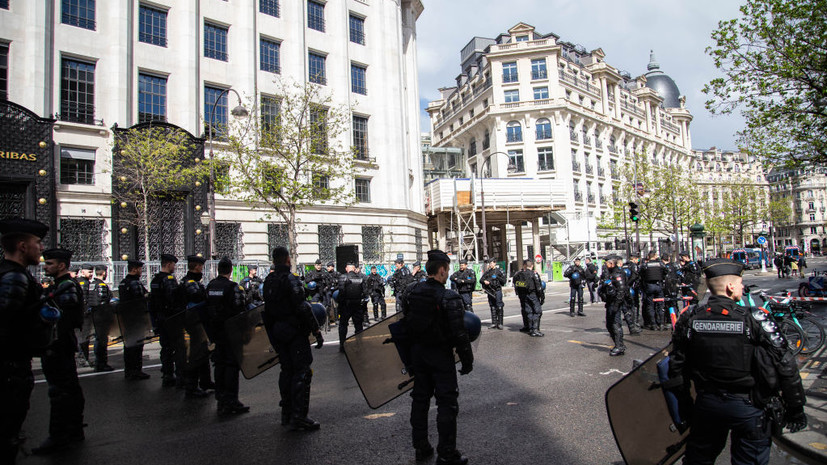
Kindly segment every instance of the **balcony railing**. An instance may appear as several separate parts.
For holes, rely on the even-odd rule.
[[[605,169],[602,167],[598,167],[597,174],[598,172],[598,177],[605,177]]]
[[[582,202],[583,198],[582,193],[578,191],[575,191],[574,194],[574,200],[577,202]]]
[[[608,149],[610,153],[617,154],[618,152],[618,147],[612,144],[609,144]]]
[[[591,139],[588,135],[584,135],[583,138],[583,143],[586,145],[591,145]]]
[[[590,175],[593,174],[593,166],[590,164],[586,164],[586,174]]]
[[[571,141],[575,142],[579,142],[578,136],[576,132],[574,130],[570,130],[570,137]]]
[[[503,81],[504,83],[508,83],[517,82],[518,80],[518,75],[517,71],[512,73],[504,73],[503,76]]]
[[[603,143],[599,139],[595,138],[595,146],[598,150],[602,150],[603,148]]]
[[[637,115],[641,117],[645,117],[645,111],[641,109],[635,105],[630,104],[623,100],[621,102],[621,109],[632,113]]]
[[[588,202],[591,203],[595,203],[595,198],[594,194],[590,193],[588,195]]]
[[[573,160],[572,163],[572,170],[576,172],[580,172],[581,171],[581,167],[579,163],[579,162]]]
[[[547,78],[547,70],[532,70],[532,80],[536,80],[545,79]]]

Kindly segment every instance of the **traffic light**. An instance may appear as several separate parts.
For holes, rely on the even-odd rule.
[[[629,202],[629,213],[631,221],[636,222],[640,221],[639,220],[639,216],[638,205],[634,202]]]

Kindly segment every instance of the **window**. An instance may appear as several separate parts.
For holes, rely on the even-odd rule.
[[[204,115],[206,124],[205,131],[209,135],[211,124],[213,137],[220,138],[225,134],[228,120],[228,107],[227,94],[224,89],[210,86],[205,86],[204,105]],[[213,113],[213,106],[216,107]]]
[[[73,260],[86,261],[105,261],[104,256],[104,246],[107,236],[103,219],[86,219],[61,217],[59,220],[59,242],[61,246],[74,252],[72,256]]]
[[[0,43],[0,101],[8,100],[8,65],[9,43]]]
[[[810,234],[817,234],[817,227],[810,227]]]
[[[314,189],[314,194],[316,197],[321,199],[329,197],[329,191],[330,187],[329,180],[329,176],[324,175],[314,174],[312,177]]]
[[[95,30],[95,0],[62,0],[61,23],[79,27],[91,30]]]
[[[217,255],[223,257],[227,257],[232,260],[239,260],[243,259],[243,234],[240,223],[228,222],[219,222],[215,224],[216,230],[215,246]]]
[[[318,154],[323,154],[327,152],[328,145],[326,121],[327,114],[327,110],[322,107],[315,106],[310,110],[309,121],[311,138],[310,145],[311,153]]]
[[[522,136],[521,127],[520,123],[516,121],[508,122],[507,129],[507,142],[522,142]]]
[[[473,156],[476,155],[477,151],[477,143],[475,138],[472,138],[469,143],[469,156]]]
[[[516,62],[511,62],[507,63],[503,63],[503,82],[505,83],[518,82],[517,64]]]
[[[358,178],[355,181],[355,193],[357,202],[362,203],[370,203],[370,179]]]
[[[225,27],[204,22],[204,57],[211,58],[223,61],[228,61],[227,48],[227,39],[228,29]]]
[[[61,120],[89,124],[94,123],[94,87],[95,65],[91,63],[63,58],[61,72]]]
[[[808,203],[808,209],[812,210],[813,209],[815,208],[814,204],[815,203],[811,201],[811,202]]]
[[[138,119],[139,123],[154,121],[166,121],[166,93],[167,79],[164,77],[141,73],[139,77],[138,104]]]
[[[325,4],[310,0],[308,2],[308,27],[321,32],[325,32],[324,9],[324,5]]]
[[[259,12],[275,17],[280,17],[280,11],[279,4],[278,0],[259,0]]]
[[[260,109],[262,121],[260,122],[265,133],[273,131],[278,131],[280,123],[279,118],[280,109],[278,100],[274,97],[270,96],[262,95]]]
[[[484,133],[483,141],[482,142],[482,146],[483,150],[485,150],[489,149],[490,145],[490,132],[486,129]]]
[[[363,260],[367,263],[380,263],[382,260],[382,253],[384,248],[382,230],[382,226],[362,226],[362,238]]]
[[[364,95],[367,95],[366,80],[366,67],[354,64],[351,64],[351,72],[352,88],[352,92]]]
[[[9,0],[0,0],[0,8],[9,10]]]
[[[368,117],[353,116],[353,135],[354,157],[361,160],[367,160],[369,152],[368,149]]]
[[[365,19],[351,14],[349,17],[349,33],[350,41],[358,44],[365,45],[365,38],[364,27]]]
[[[309,54],[309,81],[318,84],[326,85],[325,68],[325,64],[326,56],[311,52]]]
[[[532,73],[532,80],[547,79],[547,73],[546,58],[541,59],[534,59],[531,61]]]
[[[74,185],[78,184],[85,185],[90,185],[94,184],[95,150],[75,148],[61,147],[60,152],[60,184]]]
[[[508,153],[509,160],[509,164],[513,166],[515,172],[520,173],[524,172],[525,170],[523,154],[523,150],[509,150]]]
[[[508,90],[504,91],[505,103],[519,102],[519,90],[515,89],[513,90]]]
[[[342,240],[341,226],[337,225],[319,225],[318,229],[319,245],[318,243],[319,253],[319,257],[323,262],[336,260],[336,255],[335,250],[336,246],[340,245]]]
[[[552,147],[543,147],[538,149],[538,170],[543,171],[554,170],[553,151]]]
[[[516,42],[522,42],[530,40],[528,39],[530,38],[526,35],[522,35],[520,36],[516,36]]]
[[[536,131],[536,140],[542,140],[551,139],[552,137],[551,122],[547,119],[543,118],[536,121],[535,125]]]
[[[280,73],[280,43],[276,41],[260,38],[260,68],[261,70],[278,74]]]
[[[809,221],[815,221],[815,214],[810,214],[809,217]]]
[[[534,100],[537,100],[548,99],[549,97],[548,87],[543,86],[545,87],[535,87],[534,90]]]
[[[166,47],[167,43],[166,39],[167,21],[167,12],[163,10],[142,5],[139,6],[139,41],[159,46]]]

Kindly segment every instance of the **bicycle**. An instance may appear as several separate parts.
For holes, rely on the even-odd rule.
[[[802,330],[806,337],[805,342],[801,352],[805,354],[811,354],[821,348],[825,341],[825,332],[822,325],[817,321],[815,315],[808,310],[812,307],[809,303],[792,300],[789,292],[786,297],[776,296],[771,296],[761,293],[761,297],[767,302],[769,302],[770,311],[782,318],[790,319]]]
[[[763,304],[772,300],[763,292],[759,295],[765,301],[762,303],[758,303],[750,291],[758,285],[745,285],[741,301],[738,304],[745,307],[758,307],[766,310],[768,314],[777,325],[779,331],[784,337],[787,342],[788,347],[795,356],[801,353],[807,341],[807,336],[798,324],[791,319],[785,317],[785,312],[774,309],[766,309]],[[767,306],[772,307],[769,303]]]

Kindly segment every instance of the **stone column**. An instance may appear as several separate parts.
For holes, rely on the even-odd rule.
[[[446,224],[446,215],[442,213],[437,215],[437,249],[445,251],[447,246]]]
[[[519,266],[522,262],[523,258],[523,246],[522,227],[522,223],[517,223],[513,225],[515,229],[516,259]]]
[[[541,248],[540,233],[540,218],[536,218],[531,222],[532,230],[532,241],[533,247],[535,254],[542,254]],[[535,257],[527,257],[532,259]]]
[[[502,247],[501,250],[502,256],[500,257],[505,261],[507,266],[510,259],[510,251],[508,245],[508,241],[507,224],[505,224],[500,228],[501,240]]]

